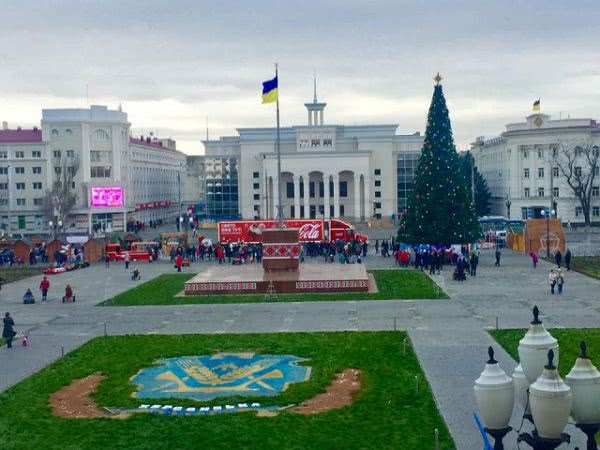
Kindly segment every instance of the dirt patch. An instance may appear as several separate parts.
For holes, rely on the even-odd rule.
[[[295,407],[288,409],[292,412],[306,415],[322,413],[333,409],[337,409],[352,404],[354,396],[361,388],[361,381],[360,379],[361,371],[357,369],[347,369],[336,375],[332,383],[328,386],[326,392],[307,400]]]
[[[90,418],[107,417],[107,412],[99,408],[91,397],[91,394],[95,392],[99,384],[105,377],[100,374],[93,374],[81,379],[75,380],[69,385],[64,387],[50,396],[50,404],[54,415],[69,418]]]

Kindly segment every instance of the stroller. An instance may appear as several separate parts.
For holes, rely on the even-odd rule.
[[[134,269],[131,276],[131,280],[136,281],[141,279],[141,276],[139,271],[136,267],[136,269]]]
[[[23,303],[26,304],[33,304],[35,303],[35,299],[30,289],[27,289],[27,290],[24,296],[23,297]]]

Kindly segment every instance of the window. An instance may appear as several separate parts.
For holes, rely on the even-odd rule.
[[[543,151],[542,149],[538,149],[537,152],[538,157],[539,159],[543,159]]]
[[[36,190],[41,190],[42,188],[42,183],[40,182],[33,182],[32,185],[33,185],[33,189]]]
[[[21,159],[25,157],[24,155],[24,151],[16,151],[15,153],[15,157]]]
[[[326,146],[331,147],[332,145],[332,139],[328,138],[324,139],[323,140],[323,146]]]
[[[56,129],[52,129],[51,134],[53,136],[58,136],[59,134],[58,130]]]
[[[576,177],[581,177],[582,175],[582,168],[580,166],[576,166],[574,170],[574,173]]]
[[[559,177],[559,168],[557,167],[553,167],[552,172],[553,177],[555,178]]]
[[[594,146],[592,149],[592,153],[594,157],[599,157],[600,155],[600,150],[598,146]]]
[[[555,147],[553,147],[552,150],[552,155],[554,158],[558,157],[558,149]]]
[[[600,196],[600,187],[598,186],[593,186],[592,189],[592,196],[596,197]]]
[[[553,197],[558,198],[560,196],[559,192],[559,188],[557,187],[553,187]]]
[[[26,199],[22,198],[17,198],[16,201],[17,206],[25,206],[26,204]]]
[[[260,188],[260,184],[258,183],[253,183],[253,189],[258,189]]]
[[[375,180],[374,182],[374,186],[376,187],[380,187],[381,185],[381,180]]]
[[[65,132],[67,135],[71,136],[73,133],[71,129],[66,129]]]
[[[381,191],[375,191],[375,198],[381,198]]]
[[[523,149],[523,157],[524,159],[528,158],[528,156],[529,154],[527,149]]]
[[[538,168],[538,178],[544,178],[544,168],[542,167],[540,168]]]
[[[67,158],[74,158],[74,152],[75,154],[74,150],[67,150],[66,153]]]
[[[256,179],[260,177],[260,176],[259,172],[253,172],[253,178]]]
[[[374,207],[378,209],[379,208],[381,208],[381,202],[375,202],[374,205]]]
[[[53,153],[54,158],[61,158],[61,151],[59,150],[54,150]]]
[[[16,189],[19,190],[24,190],[25,188],[25,183],[21,182],[20,183],[16,183]]]
[[[15,174],[24,174],[25,170],[24,171],[24,167],[15,167]]]
[[[592,211],[592,216],[597,217],[599,217],[600,215],[600,206],[593,206]]]
[[[54,166],[54,170],[56,175],[60,175],[62,172],[62,168],[60,166],[56,166],[55,168]]]
[[[524,197],[530,197],[530,188],[524,188]]]
[[[315,182],[310,182],[309,185],[309,196],[310,198],[314,198],[315,196]]]
[[[538,197],[544,197],[545,195],[544,189],[545,188],[541,187],[539,188],[538,189]]]
[[[67,168],[67,172],[70,176],[74,176],[75,174],[75,167],[73,166],[68,166]]]
[[[374,169],[374,175],[379,176],[377,175],[381,175],[381,169]]]
[[[346,181],[342,181],[340,182],[339,183],[339,197],[344,198],[348,196],[348,185]]]
[[[524,170],[524,178],[529,178],[529,170],[530,169],[526,168]]]
[[[595,176],[599,176],[600,174],[600,168],[599,166],[595,166],[597,167],[594,167],[594,174]]]
[[[43,204],[43,198],[34,198],[33,201],[34,206],[42,206]]]
[[[254,194],[253,197],[254,200],[260,200],[260,194]]]
[[[32,158],[41,158],[41,151],[32,151]]]
[[[39,167],[32,167],[32,173],[35,174],[40,174],[42,173],[41,169],[43,168]]]
[[[286,194],[287,198],[294,198],[294,183],[292,182],[287,182],[286,185]]]
[[[581,206],[577,206],[575,209],[575,216],[578,217],[581,215],[583,215],[583,208]]]
[[[95,131],[94,136],[97,139],[103,141],[108,141],[110,138],[109,134],[104,130],[103,130],[100,129]]]
[[[93,162],[109,162],[111,158],[110,152],[108,151],[96,151],[92,150],[91,152],[90,150],[90,161]]]
[[[7,190],[8,188],[8,183],[0,183],[0,190]]]
[[[0,206],[8,206],[8,199],[0,199]]]
[[[91,177],[94,178],[110,178],[111,176],[111,167],[109,166],[96,166],[90,168],[91,172]]]
[[[0,154],[0,159],[7,159],[8,157],[8,152],[6,151],[1,151]]]
[[[579,156],[582,155],[583,151],[582,147],[578,146],[574,148],[575,152],[575,156]]]
[[[311,139],[311,147],[316,147],[320,146],[320,139]]]
[[[8,167],[0,167],[0,175],[7,175],[8,173]]]

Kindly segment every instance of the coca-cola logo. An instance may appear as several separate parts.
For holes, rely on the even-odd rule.
[[[299,236],[300,240],[316,240],[320,239],[321,235],[320,228],[320,223],[308,223],[303,225],[299,230]]]

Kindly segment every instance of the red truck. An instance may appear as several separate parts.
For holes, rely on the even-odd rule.
[[[346,240],[357,239],[363,242],[368,240],[367,236],[355,232],[355,228],[350,224],[338,219],[330,219],[326,221],[322,219],[286,219],[284,222],[286,228],[299,228],[299,240],[302,242],[318,242],[326,240]],[[244,242],[249,243],[262,242],[262,230],[277,227],[277,220],[241,220],[237,221],[224,221],[218,223],[218,242]]]
[[[120,244],[106,244],[106,254],[111,261],[124,261],[126,252],[128,253],[131,262],[138,261],[144,261],[149,262],[150,256],[146,249],[148,245],[154,246],[159,244],[155,242],[133,242],[131,245],[131,250],[122,250]]]

